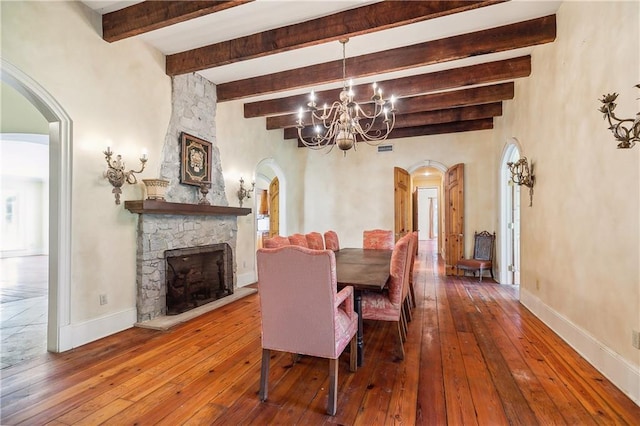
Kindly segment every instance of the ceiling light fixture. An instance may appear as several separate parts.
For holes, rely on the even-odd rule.
[[[354,94],[351,81],[347,82],[346,73],[346,44],[350,39],[340,39],[343,49],[343,58],[342,62],[343,74],[343,88],[339,96],[339,101],[334,101],[329,109],[326,103],[320,112],[315,101],[315,95],[312,90],[307,106],[310,113],[314,133],[310,136],[303,136],[303,130],[305,126],[303,121],[304,109],[300,108],[297,121],[298,137],[305,146],[314,149],[328,148],[327,154],[336,144],[345,154],[352,148],[356,149],[355,141],[363,141],[370,145],[375,146],[387,139],[395,124],[395,98],[391,96],[389,109],[382,95],[382,89],[373,83],[373,94],[371,98],[373,105],[373,110],[368,113],[354,100]]]

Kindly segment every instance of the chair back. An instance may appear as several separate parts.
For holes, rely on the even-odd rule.
[[[281,236],[277,235],[274,235],[273,237],[266,239],[263,243],[264,248],[276,248],[290,245],[289,239],[286,237]]]
[[[262,347],[268,349],[328,358],[337,358],[335,323],[336,270],[334,253],[329,250],[314,250],[297,246],[290,246],[273,249],[259,249],[257,253],[258,285],[261,306],[262,328]]]
[[[290,244],[293,245],[308,248],[308,244],[305,235],[298,233],[294,234],[293,234],[288,237],[289,239]]]
[[[326,249],[334,251],[339,251],[340,249],[338,237],[337,233],[335,231],[329,230],[331,231],[326,231],[324,234],[325,245]]]
[[[483,231],[479,233],[477,232],[474,233],[474,250],[473,259],[477,260],[492,261],[494,249],[495,233],[492,234],[487,231]]]
[[[410,238],[402,237],[396,244],[393,249],[390,265],[390,276],[388,284],[388,291],[389,299],[393,305],[397,305],[399,308],[405,297],[404,288],[407,284],[408,273],[408,261]]]
[[[317,232],[310,232],[312,233],[307,233],[305,236],[307,241],[308,247],[315,250],[324,250],[325,248],[322,234],[321,234]]]
[[[385,249],[392,250],[394,247],[394,235],[392,230],[372,229],[374,230],[367,230],[363,231],[363,248],[368,249]]]
[[[406,238],[408,241],[407,254],[407,258],[405,268],[405,273],[403,289],[402,296],[403,294],[403,300],[405,299],[409,291],[410,285],[409,285],[412,279],[413,265],[415,258],[415,251],[416,241],[414,237],[413,233],[408,233],[402,238]]]

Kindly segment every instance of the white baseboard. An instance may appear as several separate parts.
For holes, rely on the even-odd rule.
[[[137,313],[135,308],[126,310],[94,319],[81,323],[65,326],[60,329],[60,337],[59,341],[60,347],[60,352],[72,349],[132,327],[137,320]]]
[[[239,274],[237,276],[237,287],[243,287],[247,285],[255,283],[257,279],[255,272],[245,272],[247,273]]]
[[[638,405],[640,405],[640,367],[634,366],[618,354],[547,305],[538,298],[524,289],[520,287],[520,302],[564,340],[601,373]]]

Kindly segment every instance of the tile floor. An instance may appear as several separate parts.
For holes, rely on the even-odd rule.
[[[0,358],[1,369],[5,368],[46,352],[47,319],[48,297],[48,256],[26,256],[0,259]]]

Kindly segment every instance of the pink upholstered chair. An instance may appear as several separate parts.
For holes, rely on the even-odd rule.
[[[395,244],[393,231],[391,230],[373,229],[375,230],[367,230],[363,231],[363,249],[383,249],[392,250]]]
[[[272,237],[265,240],[263,244],[264,248],[276,248],[291,245],[291,244],[288,238],[282,236],[276,235]]]
[[[305,235],[307,242],[309,248],[316,250],[324,250],[325,248],[322,234],[321,234],[317,232],[310,232]]]
[[[297,233],[289,236],[289,241],[291,245],[299,246],[303,247],[308,248],[308,244],[305,235]]]
[[[338,236],[336,232],[331,230],[330,231],[326,231],[324,234],[325,245],[326,249],[334,251],[339,251],[340,249]]]
[[[363,319],[387,321],[393,321],[398,323],[398,333],[401,356],[404,360],[404,351],[403,342],[405,338],[402,316],[403,292],[408,279],[408,267],[407,263],[410,238],[401,238],[396,244],[393,250],[391,260],[389,281],[387,285],[388,289],[386,292],[367,292],[362,295],[362,315]]]
[[[266,401],[268,394],[268,382],[270,351],[274,350],[329,359],[330,375],[328,408],[327,413],[335,416],[337,404],[338,359],[348,343],[351,343],[350,356],[350,370],[356,371],[356,337],[358,318],[354,310],[353,287],[348,286],[337,292],[335,256],[331,250],[316,250],[295,246],[273,249],[259,249],[257,253],[258,285],[261,306],[262,328],[262,363],[260,389],[260,399]]]

